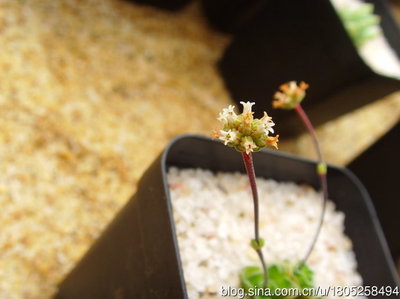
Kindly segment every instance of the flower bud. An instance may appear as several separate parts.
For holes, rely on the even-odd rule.
[[[306,94],[305,91],[310,86],[304,82],[301,82],[298,86],[295,80],[290,82],[283,84],[279,87],[280,91],[276,92],[274,96],[274,100],[272,104],[274,108],[288,109],[292,109],[303,100]]]

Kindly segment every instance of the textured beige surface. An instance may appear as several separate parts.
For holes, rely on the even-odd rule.
[[[45,0],[30,1],[0,0],[0,208],[0,298],[47,298],[53,293],[56,285],[78,260],[109,221],[134,192],[138,178],[173,136],[187,132],[207,134],[217,126],[216,115],[230,101],[214,66],[230,38],[209,30],[202,18],[197,3],[176,15],[115,0],[91,1]],[[399,115],[399,97],[374,104],[365,110],[326,125],[319,131],[328,160],[344,164],[390,126]],[[305,136],[296,141],[282,142],[282,148],[307,155],[313,155]]]
[[[171,138],[179,133],[190,132],[208,134],[216,125],[216,116],[219,110],[228,104],[228,97],[213,66],[228,39],[210,31],[199,16],[197,6],[175,15],[118,1],[0,1],[0,197],[0,298],[45,298],[50,296],[56,284],[71,268],[117,211],[134,192],[137,180]]]

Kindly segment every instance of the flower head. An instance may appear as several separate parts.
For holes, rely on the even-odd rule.
[[[295,80],[290,82],[283,84],[279,87],[280,91],[276,92],[274,96],[273,107],[275,108],[288,109],[292,109],[304,99],[305,95],[305,91],[309,86],[306,82],[301,82],[298,86]]]
[[[272,137],[268,135],[275,132],[273,128],[275,124],[265,111],[263,117],[259,119],[253,117],[252,107],[255,102],[240,102],[243,107],[243,112],[238,115],[234,112],[234,106],[230,105],[228,108],[224,108],[219,115],[218,119],[223,126],[222,130],[216,131],[213,132],[213,137],[221,140],[224,144],[232,147],[241,152],[246,152],[247,154],[254,151],[258,151],[267,146],[277,148],[278,136]]]

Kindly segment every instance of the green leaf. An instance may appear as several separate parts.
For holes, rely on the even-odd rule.
[[[291,265],[289,262],[284,262],[280,264],[273,264],[268,267],[268,283],[267,287],[270,289],[272,294],[275,289],[292,288],[297,288],[301,289],[314,287],[313,272],[306,264],[301,267]],[[240,280],[243,288],[247,291],[250,289],[263,288],[264,276],[262,269],[257,266],[250,266],[244,268],[240,273]],[[281,296],[274,296],[254,296],[253,299],[262,299],[269,298],[274,299],[285,298]],[[298,298],[313,298],[311,297],[295,297]]]
[[[302,267],[294,272],[294,274],[296,277],[299,283],[300,288],[311,288],[315,285],[313,283],[314,277],[313,272],[307,265],[303,265]]]
[[[378,26],[380,22],[380,17],[373,14],[374,7],[372,4],[368,4],[364,3],[355,8],[348,7],[344,7],[338,10],[338,13],[343,22],[345,27],[352,39],[354,43],[358,48],[364,45],[368,41],[374,38],[380,34],[380,30]]]
[[[257,266],[248,266],[243,269],[240,274],[240,278],[243,288],[247,289],[257,287],[262,287],[263,283],[263,276],[264,276],[261,269]]]

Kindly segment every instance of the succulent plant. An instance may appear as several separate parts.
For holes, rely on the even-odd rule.
[[[338,8],[338,13],[343,22],[346,29],[353,41],[355,45],[359,48],[363,46],[366,42],[374,38],[380,34],[380,30],[378,26],[377,26],[380,22],[380,17],[372,13],[374,8],[373,4],[367,3],[363,3],[355,7],[345,6],[339,9]]]

